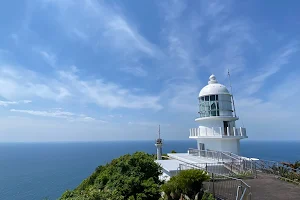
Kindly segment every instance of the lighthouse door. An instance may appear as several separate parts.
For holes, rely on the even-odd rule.
[[[227,127],[229,127],[229,125],[227,121],[222,122],[224,123],[224,135],[228,135],[230,133],[227,133]]]
[[[199,149],[202,150],[200,151],[205,150],[205,144],[203,143],[199,143]]]

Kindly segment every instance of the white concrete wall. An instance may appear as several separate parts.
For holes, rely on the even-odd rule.
[[[211,139],[203,138],[205,139],[200,138],[202,139],[197,139],[197,146],[199,150],[200,148],[199,143],[204,143],[205,145],[205,150],[223,151],[226,151],[231,152],[238,155],[240,154],[240,143],[239,139]]]

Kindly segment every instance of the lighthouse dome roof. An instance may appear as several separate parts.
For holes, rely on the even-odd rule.
[[[199,92],[199,97],[208,95],[225,94],[230,94],[227,88],[223,85],[217,82],[215,75],[211,75],[209,78],[208,85],[207,85],[201,89],[200,94]]]

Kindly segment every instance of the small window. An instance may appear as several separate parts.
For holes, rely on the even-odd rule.
[[[212,103],[211,106],[211,110],[216,110],[216,106],[215,103]]]
[[[205,96],[205,101],[209,101],[209,96]]]
[[[211,116],[216,116],[216,111],[211,111]]]
[[[218,95],[216,95],[216,100],[218,100]]]
[[[215,101],[215,95],[211,95],[210,97],[210,101]]]

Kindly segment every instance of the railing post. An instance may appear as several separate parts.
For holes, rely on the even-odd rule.
[[[206,137],[207,135],[207,127],[205,128],[206,132]]]
[[[240,132],[242,137],[243,136],[242,129],[242,127],[240,127]]]
[[[229,127],[226,127],[227,131],[227,136],[231,135],[230,134],[230,132],[228,131],[230,131]]]
[[[225,134],[222,133],[222,127],[219,127],[220,131],[220,134],[221,136]]]
[[[236,129],[237,128],[233,127],[234,136],[236,136]]]
[[[213,187],[213,193],[212,191],[213,195],[213,198],[215,198],[215,194],[214,181],[214,173],[212,173],[212,177]]]

